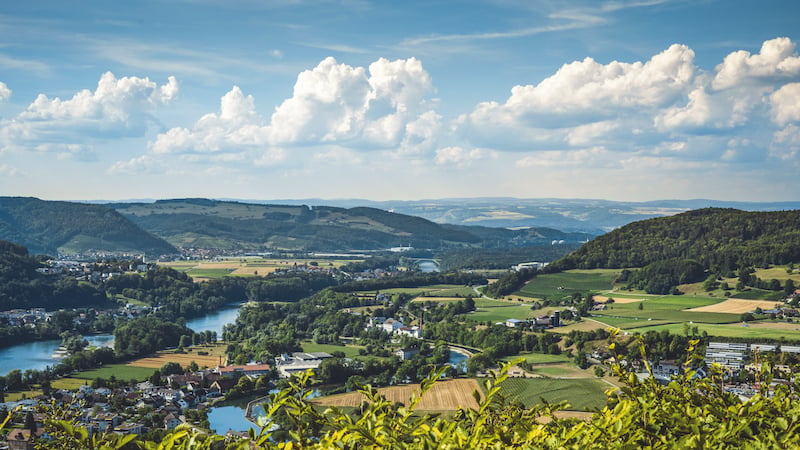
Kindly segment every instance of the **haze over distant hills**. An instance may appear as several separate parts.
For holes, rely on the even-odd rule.
[[[772,211],[800,209],[800,201],[788,202],[736,202],[702,199],[680,200],[662,200],[643,202],[622,202],[595,199],[515,198],[504,197],[500,198],[456,198],[401,201],[374,201],[359,199],[324,200],[320,199],[268,200],[269,203],[298,205],[302,204],[335,206],[347,208],[358,206],[367,206],[425,218],[437,223],[515,228],[528,227],[538,227],[551,228],[567,232],[581,232],[593,235],[599,235],[632,222],[655,217],[669,216],[691,210],[711,207],[740,209],[746,211]],[[262,203],[267,201],[246,200],[250,203]]]
[[[145,203],[115,203],[106,205],[115,209],[141,227],[177,246],[243,250],[294,249],[324,251],[382,249],[407,246],[434,249],[452,247],[505,247],[550,244],[553,239],[576,243],[586,239],[586,235],[539,227],[526,228],[522,230],[446,224],[438,224],[423,218],[370,207],[358,207],[346,208],[330,206],[263,204],[202,199],[174,199]]]

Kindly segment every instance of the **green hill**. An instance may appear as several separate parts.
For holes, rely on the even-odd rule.
[[[769,212],[749,212],[731,209],[705,208],[668,217],[650,219],[632,223],[601,236],[586,244],[576,251],[550,265],[549,270],[640,267],[669,260],[696,261],[702,268],[721,273],[732,271],[744,267],[783,264],[800,261],[800,210]]]
[[[158,200],[153,203],[118,203],[109,205],[144,229],[163,238],[175,246],[214,248],[228,250],[254,250],[275,249],[329,251],[340,250],[367,250],[406,246],[418,248],[477,247],[504,247],[548,243],[555,239],[577,241],[584,238],[583,234],[572,235],[549,229],[510,230],[446,225],[440,225],[425,219],[367,207],[344,208],[321,206],[253,204],[203,199]]]
[[[34,198],[14,197],[0,197],[0,238],[23,245],[32,253],[48,254],[53,255],[59,254],[84,253],[91,251],[144,253],[152,255],[175,253],[176,249],[165,241],[146,232],[114,210],[102,205],[55,201],[45,201]]]

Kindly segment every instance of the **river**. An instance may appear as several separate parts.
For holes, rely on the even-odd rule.
[[[23,372],[27,370],[43,370],[48,366],[52,367],[58,364],[60,356],[56,354],[62,340],[46,340],[26,343],[0,349],[0,375],[4,375],[17,368]],[[227,306],[204,316],[187,321],[187,326],[196,332],[208,330],[216,331],[220,340],[222,336],[222,330],[225,324],[234,322],[238,314],[239,304]],[[91,346],[113,346],[114,337],[110,334],[85,336]]]
[[[46,340],[26,343],[0,349],[0,375],[4,375],[17,368],[23,372],[27,370],[43,370],[48,366],[52,367],[58,364],[60,357],[56,352],[61,344],[61,340]],[[84,336],[91,346],[112,346],[114,337],[108,333],[104,335]]]

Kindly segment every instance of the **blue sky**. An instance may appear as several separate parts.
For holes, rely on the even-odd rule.
[[[680,198],[762,201],[798,199],[800,158],[800,1],[517,1],[195,0],[116,2],[60,1],[5,2],[0,8],[0,194],[71,200],[194,197],[254,199],[305,198],[362,198],[374,200],[504,196],[646,200]]]

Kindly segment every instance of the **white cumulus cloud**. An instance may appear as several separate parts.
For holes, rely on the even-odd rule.
[[[712,82],[712,88],[720,90],[738,86],[743,84],[758,83],[772,83],[778,81],[789,81],[798,79],[800,75],[800,57],[795,53],[796,44],[786,37],[781,37],[763,42],[759,53],[752,55],[746,51],[742,50],[730,53],[716,69],[716,75]]]
[[[771,94],[770,98],[774,119],[779,125],[784,125],[793,121],[800,121],[800,83],[791,83],[783,86],[775,92]]]
[[[1,82],[0,83],[0,102],[8,100],[11,96],[12,92],[5,83]]]
[[[382,58],[370,64],[368,68],[348,66],[330,57],[321,61],[317,66],[298,75],[291,96],[276,106],[268,120],[258,113],[252,95],[246,95],[236,86],[222,97],[219,112],[203,115],[191,128],[177,127],[160,134],[148,147],[153,154],[184,153],[204,153],[249,150],[261,154],[255,158],[257,165],[268,166],[286,160],[289,147],[304,147],[344,145],[354,149],[389,149],[405,154],[431,149],[441,126],[441,117],[436,113],[427,97],[433,90],[431,79],[419,60],[412,58],[392,61]]]
[[[81,148],[80,153],[85,153],[89,142],[95,139],[112,138],[143,135],[149,125],[155,121],[151,113],[159,107],[169,103],[177,96],[179,90],[176,78],[170,77],[166,84],[160,86],[147,78],[129,77],[116,78],[112,72],[106,72],[101,76],[95,91],[82,90],[69,99],[51,98],[41,93],[25,110],[12,119],[0,122],[0,142],[7,146],[35,149],[60,147],[66,149],[66,154],[76,154],[76,148]]]
[[[475,148],[468,150],[461,147],[452,146],[439,149],[436,152],[435,163],[439,165],[449,165],[459,167],[463,167],[475,161],[487,158],[496,157],[495,153],[490,151]]]

